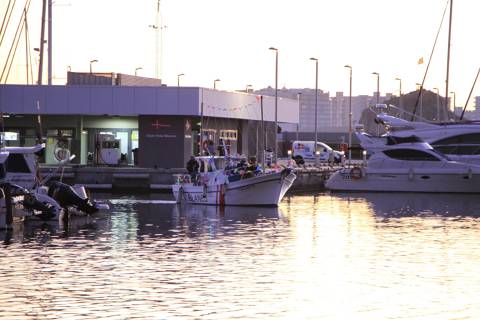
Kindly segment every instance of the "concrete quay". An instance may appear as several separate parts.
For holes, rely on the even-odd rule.
[[[174,184],[176,174],[185,174],[186,170],[182,168],[173,168],[169,169],[157,168],[146,168],[126,166],[68,166],[61,168],[54,166],[43,166],[39,167],[42,178],[51,177],[56,180],[60,179],[64,182],[70,184],[81,184],[93,191],[118,192],[171,192],[171,184]],[[318,167],[308,166],[300,168],[294,168],[297,178],[290,191],[311,191],[324,189],[324,183],[330,174],[339,168],[334,168],[327,166]]]

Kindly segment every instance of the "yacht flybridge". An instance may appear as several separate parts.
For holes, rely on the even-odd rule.
[[[431,122],[409,121],[384,113],[381,113],[376,116],[375,122],[385,126],[386,132],[385,136],[406,137],[414,135],[428,143],[435,149],[445,154],[452,160],[480,165],[480,122],[473,121],[451,122],[435,123]],[[364,145],[362,140],[362,147],[367,150],[380,148],[384,145],[386,140],[382,138],[377,139],[371,138],[368,144]]]

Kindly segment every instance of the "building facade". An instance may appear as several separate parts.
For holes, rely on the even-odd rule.
[[[6,143],[10,145],[34,145],[39,130],[46,139],[47,149],[45,163],[57,163],[56,152],[60,148],[65,148],[76,154],[75,162],[81,164],[99,161],[100,150],[104,144],[102,139],[109,136],[114,140],[121,162],[143,166],[164,168],[183,167],[188,157],[205,152],[206,147],[216,151],[221,140],[225,142],[232,153],[238,153],[250,156],[257,155],[267,140],[265,148],[273,149],[275,138],[275,99],[271,97],[260,98],[253,94],[221,91],[195,87],[138,86],[100,85],[39,86],[25,85],[0,85],[0,107],[4,117],[4,131],[9,132]],[[298,123],[298,100],[282,98],[278,102],[278,123]],[[37,115],[41,115],[41,124],[37,120]]]

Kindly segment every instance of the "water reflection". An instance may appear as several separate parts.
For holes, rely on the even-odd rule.
[[[480,217],[480,201],[478,201],[478,195],[470,194],[445,194],[399,193],[375,193],[334,193],[330,195],[343,201],[364,201],[376,215],[389,217],[414,216],[443,216],[447,217],[460,216]]]
[[[479,204],[475,196],[461,195],[304,193],[287,196],[279,208],[246,207],[180,206],[172,203],[170,198],[145,197],[137,199],[131,196],[110,200],[111,210],[105,214],[71,221],[67,226],[56,223],[44,224],[16,224],[8,242],[0,250],[0,259],[4,266],[0,279],[0,318],[11,319],[230,319],[408,319],[479,318],[480,254],[477,247],[480,240]]]

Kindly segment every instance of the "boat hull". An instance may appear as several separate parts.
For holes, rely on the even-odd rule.
[[[215,205],[252,206],[277,206],[296,178],[295,174],[289,171],[283,171],[281,172],[261,175],[224,184],[198,185],[194,185],[190,183],[176,184],[172,186],[172,190],[177,203],[185,203]]]
[[[368,168],[363,170],[361,177],[357,176],[353,177],[348,169],[341,169],[333,174],[326,183],[326,188],[333,191],[362,191],[385,192],[419,192],[442,193],[480,193],[480,172],[467,171],[463,173],[453,172],[433,172],[417,170],[400,170],[395,172],[379,171],[368,171]]]

